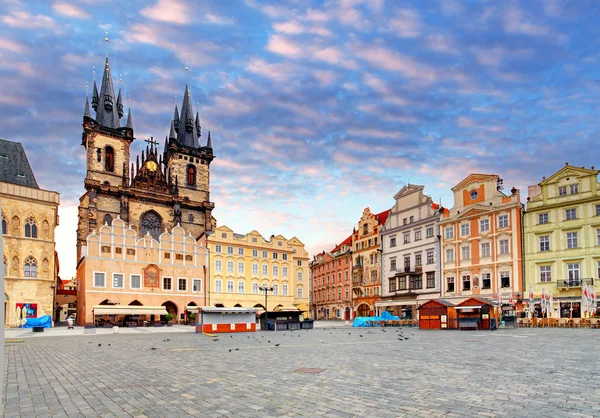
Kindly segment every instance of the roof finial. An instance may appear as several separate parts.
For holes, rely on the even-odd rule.
[[[106,58],[108,58],[108,45],[109,43],[108,32],[105,32],[106,36],[105,38],[105,42],[106,46],[105,45],[106,54]]]
[[[84,110],[84,117],[90,117],[90,108],[88,96],[88,84],[86,80],[86,98]]]

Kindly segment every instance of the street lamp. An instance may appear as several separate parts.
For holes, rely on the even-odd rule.
[[[268,291],[273,291],[273,287],[266,287],[268,286],[262,287],[262,286],[258,289],[262,292],[264,292],[265,298],[265,315],[267,311],[268,313],[267,304],[267,299]]]

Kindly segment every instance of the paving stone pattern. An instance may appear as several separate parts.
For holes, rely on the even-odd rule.
[[[5,349],[4,417],[345,417],[469,417],[473,416],[548,417],[600,417],[600,361],[596,351],[600,340],[600,330],[521,329],[480,332],[360,329],[345,328],[321,329],[307,331],[281,332],[259,332],[252,334],[222,334],[214,338],[191,333],[163,334],[159,333],[27,338],[21,343],[6,343]],[[319,374],[296,373],[301,368],[324,368]],[[398,340],[400,332],[409,339]]]

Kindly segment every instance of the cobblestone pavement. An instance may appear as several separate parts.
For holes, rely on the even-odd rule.
[[[488,332],[424,331],[416,330],[338,328],[290,332],[259,332],[252,334],[222,334],[217,337],[188,333],[148,333],[111,335],[49,336],[45,338],[26,338],[5,344],[5,417],[272,417],[292,416],[320,417],[539,416],[550,417],[600,416],[600,361],[597,352],[600,341],[600,330],[580,329],[523,329]],[[318,373],[299,373],[300,368],[324,369]]]

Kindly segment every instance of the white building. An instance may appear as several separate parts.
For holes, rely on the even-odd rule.
[[[409,184],[401,189],[394,197],[396,201],[382,230],[382,299],[377,303],[378,311],[387,310],[395,315],[416,319],[416,307],[426,301],[440,296],[440,266],[439,207],[433,203],[432,198],[423,193],[424,186]]]

